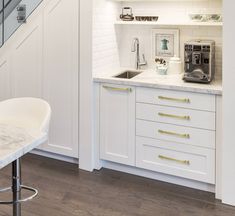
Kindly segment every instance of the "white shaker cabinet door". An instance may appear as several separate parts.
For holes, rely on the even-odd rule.
[[[44,50],[43,54],[44,58],[43,87],[43,97],[50,103],[52,110],[52,115],[49,139],[49,143],[43,146],[44,150],[69,157],[78,158],[78,71],[79,73],[78,62],[79,57],[78,53],[79,47],[78,48],[79,38],[78,34],[79,28],[79,1],[75,0],[52,0],[45,9],[44,14]]]
[[[22,31],[16,32],[16,41],[12,50],[11,59],[12,81],[12,85],[13,97],[41,97],[42,95],[42,51],[42,16],[39,16],[31,22],[22,27]]]
[[[119,163],[129,165],[135,165],[135,88],[123,86],[107,84],[101,84],[100,88],[100,157],[101,159]]]

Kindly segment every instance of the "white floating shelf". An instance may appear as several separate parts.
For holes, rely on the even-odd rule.
[[[223,25],[223,23],[221,22],[174,22],[164,22],[156,21],[158,22],[148,21],[117,21],[116,20],[115,25],[143,25],[160,26],[199,26],[218,27],[222,27]]]

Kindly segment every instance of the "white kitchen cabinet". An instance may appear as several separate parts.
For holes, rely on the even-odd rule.
[[[215,151],[212,149],[199,147],[170,141],[158,140],[142,137],[137,137],[136,146],[136,162],[137,167],[168,174],[212,184],[215,184]]]
[[[215,130],[216,124],[215,118],[215,114],[214,112],[210,112],[198,110],[188,109],[173,107],[156,105],[141,103],[137,103],[136,106],[136,117],[139,119],[144,119],[150,121],[162,122],[170,124],[178,125],[197,128],[202,128],[210,130]]]
[[[148,88],[137,88],[136,93],[136,98],[137,102],[142,103],[152,104],[164,106],[177,107],[186,109],[190,109],[207,111],[214,112],[215,110],[215,105],[216,103],[215,96],[213,95],[196,93],[184,91],[177,91],[160,89]]]
[[[133,87],[116,85],[108,84],[101,84],[100,87],[100,157],[101,159],[119,163],[129,165],[135,165],[135,88]]]
[[[136,135],[138,136],[147,137],[155,139],[165,140],[170,141],[176,143],[182,143],[193,146],[199,146],[201,147],[215,149],[215,131],[208,130],[182,126],[164,123],[155,122],[143,120],[136,120]]]
[[[43,76],[43,97],[50,103],[52,110],[52,117],[49,138],[49,142],[43,146],[43,150],[75,158],[78,158],[78,75],[79,71],[78,66],[79,57],[78,53],[79,39],[78,32],[79,34],[79,1],[75,0],[69,0],[69,4],[67,0],[52,0],[45,9],[44,14],[44,44],[43,57],[44,61]]]
[[[136,111],[136,166],[142,168],[181,177],[199,181],[211,184],[215,184],[215,170],[216,164],[215,160],[216,148],[216,100],[215,96],[207,94],[191,93],[186,92],[148,88],[137,88],[136,91]]]
[[[118,85],[107,83],[100,84],[99,113],[99,127],[100,159],[113,162],[140,168],[139,173],[142,170],[166,174],[192,180],[211,184],[215,184],[216,180],[216,138],[216,126],[217,112],[215,95],[195,93],[191,93],[184,91],[177,91],[160,89]]]
[[[40,16],[32,22],[28,24],[26,32],[25,30],[22,34],[18,34],[17,41],[14,45],[11,55],[11,69],[12,91],[13,97],[42,97],[42,65],[43,61],[42,56],[42,49],[43,45],[42,38],[42,16]]]

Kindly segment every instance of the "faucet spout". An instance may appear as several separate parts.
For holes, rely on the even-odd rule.
[[[132,44],[131,52],[132,50],[132,52],[136,52],[136,63],[135,61],[136,66],[135,67],[137,70],[140,69],[141,66],[143,66],[147,65],[147,60],[146,62],[145,57],[143,53],[143,62],[141,62],[140,57],[140,43],[138,38],[134,38]]]
[[[137,47],[139,44],[139,39],[138,38],[134,38],[132,44],[131,52],[132,50],[132,52],[136,52],[137,51]]]

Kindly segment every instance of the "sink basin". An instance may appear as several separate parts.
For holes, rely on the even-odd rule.
[[[131,79],[136,76],[140,74],[141,73],[143,72],[131,71],[126,71],[122,72],[122,73],[115,76],[113,77],[118,78],[127,79]]]

